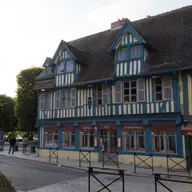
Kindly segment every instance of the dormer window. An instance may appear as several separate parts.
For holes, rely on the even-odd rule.
[[[65,68],[65,72],[68,73],[73,72],[74,61],[72,60],[68,60],[70,61],[66,61]]]
[[[141,56],[143,46],[141,45],[135,45],[137,46],[132,46],[130,49],[130,57],[131,59],[136,58],[142,57]]]
[[[143,46],[141,45],[137,45],[135,46],[131,46],[130,48],[126,47],[120,48],[118,49],[118,53],[117,58],[118,56],[118,61],[123,61],[127,60],[132,59],[140,58],[142,53]]]
[[[45,74],[51,74],[52,72],[51,67],[50,66],[46,66],[45,69]]]
[[[64,67],[65,65],[64,64],[66,63],[62,62],[59,64],[58,64],[57,68],[57,72],[60,73],[64,72]]]

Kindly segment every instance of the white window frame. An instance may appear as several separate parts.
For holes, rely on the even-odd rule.
[[[40,95],[40,110],[45,110],[45,92],[41,92]]]
[[[171,153],[176,154],[177,152],[177,141],[176,130],[159,130],[155,131],[150,131],[152,132],[151,136],[152,134],[151,141],[152,147],[152,151],[158,153],[169,153],[167,154]],[[175,147],[175,152],[173,152],[169,151],[169,137],[174,137]],[[164,150],[160,151],[162,150],[157,150],[156,147],[159,148],[156,146],[156,142],[155,138],[156,140],[157,138],[158,146],[162,146],[163,143]],[[162,144],[161,140],[162,138],[163,142]],[[173,134],[170,134],[171,133]]]
[[[122,90],[125,90],[121,88],[124,86],[122,86],[122,82],[120,81],[119,81],[115,83],[115,103],[122,103],[122,97],[123,95]],[[120,94],[120,101],[117,101],[117,94]],[[118,86],[120,86],[120,90],[117,91],[116,87],[117,89],[117,85]],[[120,85],[118,85],[118,84],[119,84]]]
[[[137,80],[132,80],[134,81],[124,81],[123,84],[123,103],[135,103],[137,102]],[[124,91],[125,87],[124,89],[124,83],[129,83],[129,101],[127,102],[124,101]],[[136,84],[136,101],[131,102],[133,101],[131,101],[131,95],[132,97],[131,91],[132,87],[131,86],[131,82],[135,82]]]
[[[123,134],[123,149],[126,151],[134,151],[145,152],[146,150],[146,142],[145,133],[144,129],[131,129],[129,130],[125,130]],[[133,149],[132,146],[127,145],[127,139],[128,139],[130,143],[133,136],[134,138],[134,145]],[[144,142],[143,144],[144,148],[138,146],[138,144],[140,141],[140,137],[143,137],[143,142]],[[128,138],[129,136],[129,140]]]
[[[173,92],[172,85],[172,80],[171,76],[163,76],[165,77],[160,77],[154,78],[154,82],[155,96],[155,101],[171,100],[173,99]],[[156,92],[156,79],[161,79],[161,90],[163,91],[159,92]],[[171,92],[171,98],[165,98],[165,89],[167,89],[168,88],[172,89],[170,90]],[[170,77],[171,82],[170,80],[170,84],[171,83],[169,86],[166,86],[164,85],[166,81],[166,77]],[[162,95],[162,100],[157,100],[156,95],[157,93],[161,93]]]
[[[102,85],[100,85],[96,87],[96,97],[97,101],[96,102],[97,106],[106,105],[108,105],[110,102],[110,87],[108,86]],[[101,98],[98,97],[98,90],[99,86],[101,89]],[[107,96],[107,101],[105,104],[104,100],[104,96]],[[102,103],[103,104],[98,104],[98,99],[101,99]]]
[[[73,131],[63,131],[62,134],[62,148],[75,148],[75,130]],[[73,138],[74,140],[74,145],[73,142]],[[68,146],[67,144],[68,142]]]
[[[61,90],[57,90],[55,93],[55,107],[56,109],[60,109],[61,107]],[[57,96],[57,94],[58,94],[58,95]],[[57,104],[57,102],[58,102],[58,103]],[[60,105],[57,105],[58,104]]]

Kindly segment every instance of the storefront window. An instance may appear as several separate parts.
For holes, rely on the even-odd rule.
[[[124,132],[123,139],[123,144],[124,150],[129,151],[145,151],[145,137],[144,130],[128,130]]]
[[[80,132],[80,144],[81,148],[93,148],[94,146],[94,131],[82,131],[84,132]]]
[[[56,132],[46,132],[45,130],[44,135],[44,146],[42,147],[51,147],[49,146],[54,147],[58,147],[58,133]]]
[[[63,132],[62,135],[62,144],[63,148],[74,148],[75,146],[75,131],[65,131],[67,132]]]
[[[174,131],[153,131],[152,134],[152,148],[153,152],[157,152],[170,153],[175,153],[177,152],[176,147],[176,132]]]

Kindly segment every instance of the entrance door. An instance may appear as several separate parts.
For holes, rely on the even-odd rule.
[[[100,133],[100,142],[102,139],[102,141],[104,145],[104,151],[108,154],[106,155],[113,156],[117,151],[117,131],[115,130],[101,130]],[[103,160],[103,152],[101,146],[101,142],[100,144],[100,160]]]

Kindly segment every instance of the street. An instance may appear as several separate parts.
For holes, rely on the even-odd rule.
[[[77,170],[73,168],[69,168],[59,167],[54,165],[50,165],[43,163],[34,162],[26,160],[19,159],[11,155],[7,156],[0,155],[0,171],[5,174],[12,183],[13,186],[16,190],[24,192],[28,191],[33,192],[84,192],[88,190],[88,174],[84,171]],[[125,176],[125,192],[154,192],[154,179],[155,178],[151,177]],[[162,182],[171,189],[175,192],[191,192],[192,186],[189,184],[178,183],[168,182]],[[96,176],[106,185],[113,181],[118,176],[98,174]],[[97,191],[103,187],[103,186],[96,181],[92,176],[91,178],[91,191],[93,192]],[[110,190],[116,192],[122,192],[122,181],[120,180],[109,187]],[[158,192],[167,192],[164,188],[158,184]]]
[[[10,181],[15,189],[18,190],[24,191],[36,189],[45,186],[61,182],[79,177],[85,176],[86,174],[85,172],[72,170],[66,168],[62,168],[54,166],[41,163],[30,162],[23,160],[10,157],[0,156],[0,171],[7,176]]]

